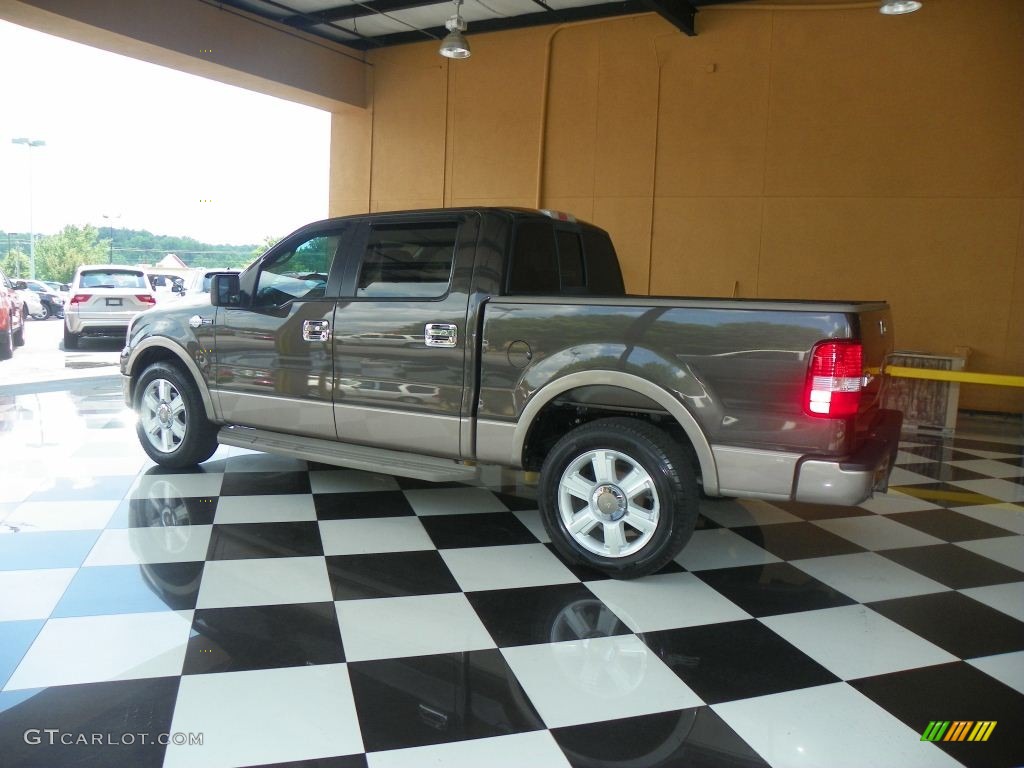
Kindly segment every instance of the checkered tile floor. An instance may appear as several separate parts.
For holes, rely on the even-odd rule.
[[[1024,442],[1014,430],[1001,437],[914,438],[903,444],[890,493],[853,508],[722,500],[703,502],[700,528],[678,560],[650,579],[621,583],[561,562],[548,545],[529,491],[421,483],[224,448],[196,473],[167,474],[146,462],[115,390],[0,398],[0,709],[0,742],[4,766],[235,766],[293,764],[324,766],[603,766],[1020,766],[1024,758]],[[988,743],[924,743],[919,736],[931,720],[997,720]],[[184,743],[155,744],[163,734],[186,734]]]

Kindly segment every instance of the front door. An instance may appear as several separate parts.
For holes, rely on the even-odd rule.
[[[220,308],[217,314],[215,382],[224,418],[228,423],[336,440],[332,406],[334,363],[332,355],[334,317],[346,238],[356,227],[347,227],[308,232],[288,240],[252,268],[259,272],[242,276],[252,300],[247,308]]]
[[[454,213],[440,218],[436,212],[430,215],[407,214],[369,220],[362,228],[352,251],[359,254],[348,266],[338,307],[335,347],[335,418],[339,440],[402,450],[454,457],[460,457],[460,429],[464,408],[464,380],[468,334],[466,318],[478,223],[478,215]]]

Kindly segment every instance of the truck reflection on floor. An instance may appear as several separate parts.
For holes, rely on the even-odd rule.
[[[364,743],[368,751],[482,738],[543,729],[545,724],[499,650],[482,650],[348,663]],[[333,602],[196,609],[184,667],[185,674],[233,671],[343,662],[343,643]],[[544,590],[547,598],[537,601],[533,626],[512,629],[522,642],[556,644],[559,678],[552,685],[570,687],[614,706],[614,699],[635,694],[656,658],[641,650],[626,625],[633,623],[621,608],[611,609],[579,583]],[[552,732],[573,766],[599,768],[652,768],[682,765],[763,766],[708,707],[700,707],[620,721],[623,729],[604,723],[556,729]],[[212,524],[216,500],[187,497],[155,468],[147,474],[156,476],[145,498],[131,499],[129,511],[133,550],[147,563],[140,566],[148,587],[172,609],[195,607],[202,579],[204,562],[177,562],[174,557],[185,550],[196,526]],[[335,568],[330,577],[344,596],[346,582],[385,596],[395,593],[394,575],[358,568],[360,559],[343,558],[351,568]],[[701,659],[677,654],[660,660],[670,667],[699,665]],[[258,527],[238,526],[246,547],[258,547]],[[501,606],[487,604],[487,592],[470,595],[477,611],[492,612]],[[268,556],[289,556],[286,552],[264,543]],[[592,643],[598,638],[611,638],[613,642]],[[165,535],[153,537],[152,529],[160,529]]]

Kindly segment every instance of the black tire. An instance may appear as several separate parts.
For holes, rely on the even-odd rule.
[[[21,315],[21,323],[20,328],[16,331],[12,331],[12,340],[14,348],[24,346],[25,342],[26,313],[23,308]]]
[[[182,468],[194,466],[208,460],[217,449],[217,437],[218,427],[207,419],[203,402],[198,390],[191,377],[172,364],[160,362],[151,365],[145,369],[134,385],[133,403],[134,409],[139,416],[136,431],[142,447],[154,462],[161,466],[171,468]],[[164,380],[179,394],[184,407],[182,418],[185,433],[170,451],[161,450],[150,439],[144,419],[147,408],[142,401],[150,384],[158,380]]]
[[[80,335],[70,332],[66,325],[64,327],[64,350],[75,350],[79,348]]]
[[[0,360],[4,360],[12,358],[14,349],[13,336],[13,330],[10,326],[10,316],[8,322],[9,323],[7,332],[0,333]]]
[[[546,530],[558,552],[570,562],[585,564],[614,578],[629,579],[651,574],[665,566],[681,551],[692,535],[698,515],[698,493],[696,477],[684,450],[663,431],[645,422],[628,418],[608,418],[585,424],[568,433],[557,442],[544,461],[539,482],[539,505]],[[636,499],[641,511],[658,510],[652,529],[645,533],[629,524],[637,518],[619,509],[609,514],[623,514],[622,541],[628,551],[615,557],[595,552],[595,548],[611,551],[611,545],[604,541],[606,531],[617,522],[598,519],[591,529],[594,533],[571,534],[563,520],[561,501],[561,482],[577,464],[581,476],[589,470],[595,491],[608,486],[606,494],[613,504],[621,497],[621,507]],[[617,457],[612,462],[612,473],[616,475],[639,469],[647,474],[643,494],[628,497],[616,483],[602,482],[586,459],[589,452],[614,451]],[[564,497],[573,508],[568,514],[599,516],[595,503],[588,504],[571,495]],[[610,486],[620,490],[617,495]]]

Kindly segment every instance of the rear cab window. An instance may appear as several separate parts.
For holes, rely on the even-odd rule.
[[[621,296],[625,293],[619,264],[611,240],[603,231],[586,224],[523,217],[516,221],[507,284],[507,295],[541,295],[576,294],[614,296]]]
[[[80,272],[77,288],[124,289],[138,289],[149,290],[150,288],[144,273],[136,270],[112,269],[91,269]]]

